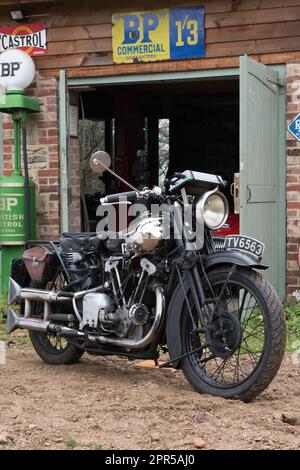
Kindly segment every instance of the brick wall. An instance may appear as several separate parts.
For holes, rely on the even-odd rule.
[[[58,120],[57,97],[57,86],[56,79],[43,78],[37,73],[35,83],[27,90],[27,94],[38,99],[41,105],[41,112],[36,114],[31,114],[28,119],[27,125],[28,133],[28,150],[29,174],[36,184],[37,224],[37,238],[42,239],[56,239],[59,234],[59,165],[58,142]],[[3,135],[4,171],[4,175],[9,175],[13,169],[13,127],[11,115],[3,115],[4,120],[3,125],[4,130]]]
[[[286,184],[287,188],[287,292],[289,296],[300,296],[300,274],[297,261],[297,250],[300,243],[300,143],[287,131],[287,180]],[[293,118],[300,112],[300,63],[298,64],[287,64],[287,117],[287,126]]]

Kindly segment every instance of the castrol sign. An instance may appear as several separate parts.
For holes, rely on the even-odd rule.
[[[0,28],[0,53],[10,49],[20,49],[32,56],[39,56],[43,55],[47,52],[46,43],[46,28],[44,23],[33,23],[31,24],[14,24]]]

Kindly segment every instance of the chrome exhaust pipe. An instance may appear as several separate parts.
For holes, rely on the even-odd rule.
[[[139,340],[135,340],[126,338],[111,338],[104,336],[98,336],[88,335],[88,340],[103,345],[107,345],[133,349],[142,349],[149,345],[155,338],[159,329],[161,325],[165,310],[165,298],[163,293],[163,289],[159,286],[155,287],[156,303],[156,313],[155,317],[154,322],[149,332],[143,338]]]
[[[19,316],[10,306],[7,313],[7,333],[9,334],[18,328],[23,329],[27,329],[33,331],[48,333],[52,333],[60,336],[79,337],[84,338],[85,334],[84,333],[74,329],[48,321],[45,321],[41,319],[33,318],[27,318]]]
[[[50,323],[46,321],[39,319],[30,318],[26,319],[17,315],[15,311],[10,307],[9,308],[7,314],[7,333],[9,334],[15,330],[19,328],[24,329],[29,329],[35,331],[47,332],[47,329]]]
[[[149,345],[155,338],[162,323],[165,311],[165,299],[162,287],[158,286],[155,288],[156,302],[156,312],[153,324],[149,332],[144,337],[139,340],[135,340],[126,338],[111,338],[99,335],[95,336],[90,334],[86,336],[88,340],[97,344],[114,346],[132,349],[142,349]],[[85,332],[80,331],[47,321],[41,319],[19,316],[10,306],[7,315],[7,333],[9,334],[18,328],[47,333],[50,333],[61,336],[70,337],[85,338]],[[30,289],[20,289],[25,291],[32,290]]]
[[[48,303],[70,301],[73,300],[69,297],[59,296],[57,291],[52,291],[33,288],[26,287],[22,288],[16,281],[9,277],[8,305],[10,305],[15,302],[19,302],[23,300],[35,301],[50,302]]]

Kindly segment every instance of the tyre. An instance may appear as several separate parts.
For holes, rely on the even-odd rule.
[[[32,344],[36,352],[41,359],[46,363],[52,365],[74,364],[74,363],[78,362],[84,351],[70,343],[64,338],[57,338],[52,335],[45,333],[30,331],[29,336]]]
[[[209,273],[205,289],[206,297],[210,299],[208,304],[210,317],[205,320],[209,330],[205,333],[199,332],[200,326],[193,304],[189,310],[186,304],[181,319],[181,337],[183,354],[194,350],[198,350],[181,360],[182,371],[187,379],[198,392],[230,399],[240,399],[244,401],[250,401],[264,390],[271,382],[279,369],[285,350],[285,323],[281,301],[276,292],[268,280],[255,271],[249,269],[239,268],[233,273],[225,289],[221,292],[230,270],[229,268],[223,267]],[[219,304],[215,303],[221,293]],[[212,313],[217,304],[216,311],[214,317]]]
[[[46,363],[52,365],[74,364],[79,361],[84,352],[83,350],[70,343],[66,338],[56,337],[54,335],[46,333],[33,331],[29,331],[29,337],[33,347],[40,358]],[[59,277],[50,283],[43,285],[31,282],[31,287],[34,287],[42,289],[54,289],[61,288],[61,279]],[[43,304],[37,301],[34,305],[33,317],[34,316],[38,318],[42,316],[43,308]]]

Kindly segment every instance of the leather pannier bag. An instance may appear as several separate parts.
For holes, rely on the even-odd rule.
[[[30,248],[23,253],[23,258],[26,268],[31,279],[35,281],[43,282],[47,279],[49,282],[54,275],[57,269],[57,265],[55,261],[56,256],[43,246],[35,246]]]

